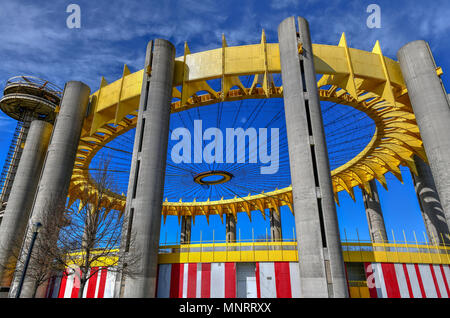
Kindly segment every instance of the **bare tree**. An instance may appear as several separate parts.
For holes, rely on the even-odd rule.
[[[98,167],[92,170],[92,180],[96,185],[95,190],[87,187],[79,194],[79,199],[66,209],[66,217],[69,221],[67,226],[61,228],[58,240],[58,252],[53,257],[57,264],[62,264],[66,267],[76,267],[75,275],[80,284],[78,297],[81,298],[88,280],[96,274],[100,267],[108,267],[108,270],[117,272],[124,276],[133,276],[133,266],[128,262],[127,267],[118,262],[121,255],[120,247],[123,223],[125,222],[122,212],[118,210],[118,201],[113,194],[117,192],[116,184],[108,169],[109,161],[101,159],[98,163]],[[128,244],[134,244],[134,234],[129,232]]]
[[[33,281],[33,298],[39,288],[44,288],[53,275],[68,275],[67,268],[75,269],[75,275],[76,283],[79,283],[79,298],[83,297],[83,292],[88,281],[98,272],[100,267],[108,267],[108,271],[116,272],[126,277],[133,275],[134,264],[133,260],[128,260],[126,266],[118,262],[121,257],[120,247],[123,222],[127,223],[122,214],[115,192],[116,188],[114,178],[108,170],[109,160],[99,159],[97,168],[92,169],[91,178],[96,187],[85,187],[78,193],[77,200],[58,204],[56,200],[47,203],[46,212],[41,221],[43,225],[37,237],[36,242],[26,274],[28,280]],[[16,242],[17,248],[14,256],[15,260],[6,264],[0,264],[4,268],[16,272],[16,282],[23,269],[26,251],[28,251],[30,239],[28,238],[23,241]],[[127,233],[127,244],[131,247],[134,243],[134,233]]]
[[[35,242],[32,252],[31,257],[34,260],[28,264],[26,275],[33,283],[33,288],[32,295],[35,296],[38,289],[46,284],[56,271],[60,272],[63,268],[61,263],[58,263],[50,257],[57,253],[57,247],[53,244],[49,244],[57,240],[61,228],[66,224],[60,212],[65,209],[64,205],[60,206],[56,204],[51,204],[47,203],[47,211],[44,222],[47,225],[40,230]],[[29,234],[24,240],[19,234],[14,237],[9,251],[10,257],[6,263],[0,263],[0,267],[12,281],[13,277],[12,287],[18,287],[16,285],[22,276],[27,255],[30,249],[31,233],[28,229],[24,232]],[[27,227],[32,227],[31,219]],[[61,217],[54,217],[59,214]],[[15,293],[16,289],[11,291]]]

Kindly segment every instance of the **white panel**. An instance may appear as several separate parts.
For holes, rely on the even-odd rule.
[[[372,263],[372,270],[374,275],[375,281],[375,285],[377,293],[378,298],[387,298],[387,293],[384,280],[384,276],[382,270],[381,264],[379,263]]]
[[[437,294],[433,279],[429,265],[430,264],[419,264],[419,270],[421,275],[423,286],[425,290],[426,296],[428,298],[437,298]]]
[[[291,290],[292,298],[301,298],[300,291],[300,281],[299,266],[298,262],[291,262],[289,263],[290,273],[290,278]]]
[[[196,273],[197,277],[196,286],[196,298],[201,298],[202,282],[201,283],[202,271],[202,263],[197,263],[197,269]]]
[[[114,292],[116,276],[117,273],[114,271],[109,271],[108,270],[105,284],[104,297],[102,298],[113,298],[114,296]]]
[[[259,276],[260,288],[261,298],[277,298],[276,291],[276,284],[275,279],[274,262],[259,262]]]
[[[211,263],[211,276],[210,297],[213,298],[224,298],[225,296],[225,264],[223,263]]]
[[[422,296],[420,286],[418,280],[417,275],[414,264],[406,264],[407,269],[410,282],[413,293],[414,298],[422,298]]]
[[[248,276],[246,279],[246,293],[247,298],[257,298],[257,293],[256,280],[256,276]]]
[[[74,283],[74,279],[76,275],[75,273],[72,274],[68,276],[67,277],[66,286],[65,284],[64,298],[71,298],[71,295]]]
[[[171,272],[172,264],[160,264],[159,267],[158,279],[157,294],[157,298],[169,298],[170,296],[170,292]]]
[[[403,267],[403,264],[399,264],[397,263],[395,264],[394,264],[396,275],[398,283],[400,294],[402,298],[410,298],[407,282]]]
[[[182,294],[182,298],[187,298],[187,294],[188,278],[188,272],[189,264],[185,263],[186,264],[180,264],[180,267],[181,265],[183,271]]]
[[[101,276],[102,269],[103,268],[99,267],[97,273],[97,278],[95,290],[94,298],[98,298],[99,286],[100,286]]]
[[[447,290],[446,289],[443,276],[442,275],[441,270],[439,265],[432,265],[433,267],[436,278],[439,288],[440,293],[442,298],[448,298]]]

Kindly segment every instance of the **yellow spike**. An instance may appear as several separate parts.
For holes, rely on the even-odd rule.
[[[348,48],[346,37],[344,32],[343,32],[340,39],[338,46],[344,48],[347,64],[349,70],[349,74],[346,78],[346,84],[345,89],[353,98],[357,99],[358,97],[357,95],[355,81],[354,72],[349,51],[349,46]]]
[[[108,83],[104,77],[102,75],[101,79],[100,88],[102,88],[108,85]]]
[[[414,175],[418,176],[418,173],[416,165],[413,159],[411,158],[407,158],[409,159],[405,159],[404,162],[406,165],[411,171]]]
[[[125,102],[121,102],[121,98],[124,84],[124,81],[126,76],[131,74],[130,70],[126,64],[125,63],[123,69],[122,78],[119,80],[121,81],[120,88],[118,96],[118,100],[115,115],[114,124],[118,124],[129,112],[129,107],[127,107],[127,103]]]
[[[371,198],[373,198],[373,194],[371,190],[371,188],[369,182],[365,182],[361,184],[361,189],[367,193]]]
[[[122,76],[126,76],[130,74],[131,74],[131,73],[127,65],[128,64],[124,64],[123,72]]]
[[[184,47],[184,56],[191,54],[190,51],[190,50],[186,41],[185,40]]]
[[[379,174],[381,175],[376,175],[375,177],[385,189],[386,190],[388,190],[387,183],[385,177],[386,176]]]
[[[377,40],[373,49],[372,48],[372,53],[379,55],[380,60],[382,69],[384,74],[386,78],[386,82],[382,85],[382,92],[381,90],[382,97],[392,104],[393,106],[397,106],[396,103],[394,95],[392,90],[390,78],[387,68],[385,60],[381,49],[380,42]]]
[[[344,31],[341,35],[341,36],[338,46],[341,47],[347,47],[347,43],[345,33]]]
[[[354,192],[354,188],[352,187],[350,187],[348,192],[351,197],[352,198],[355,203],[356,201],[356,200]]]
[[[228,47],[226,39],[224,33],[222,33],[222,45],[223,49],[224,47]]]
[[[340,206],[338,194],[337,192],[334,192],[334,199],[337,205]]]
[[[261,44],[266,43],[266,36],[265,31],[266,30],[262,29],[261,40]]]
[[[380,47],[380,42],[377,40],[372,50],[372,53],[381,54],[382,54],[381,45]]]

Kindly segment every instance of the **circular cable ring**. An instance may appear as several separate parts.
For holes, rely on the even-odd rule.
[[[222,184],[229,181],[234,177],[231,173],[224,171],[206,171],[208,172],[203,172],[198,174],[194,176],[194,182],[195,182],[201,185],[215,185]],[[214,179],[210,180],[204,180],[211,177]],[[220,177],[219,179],[213,178],[215,177]]]

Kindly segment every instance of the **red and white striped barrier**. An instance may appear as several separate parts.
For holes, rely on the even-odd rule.
[[[450,265],[428,264],[368,263],[364,264],[366,276],[371,298],[449,298],[450,294]]]
[[[93,267],[89,272],[94,274],[86,283],[83,293],[83,298],[113,298],[114,294],[115,281],[116,273],[112,271],[108,271],[108,267]],[[79,271],[73,270],[69,270],[62,274],[62,275],[51,278],[47,290],[47,298],[78,298],[78,294],[80,287],[80,280]]]
[[[159,269],[157,287],[157,297],[162,298],[300,298],[299,288],[300,284],[298,262],[275,262],[241,263],[226,262],[221,263],[160,264]],[[364,263],[364,268],[371,298],[450,298],[450,265],[428,264],[418,264]],[[104,267],[91,269],[94,274],[87,282],[83,294],[83,298],[112,298],[114,294],[115,281],[116,273]],[[80,286],[79,281],[79,274],[75,271],[68,271],[61,276],[52,278],[48,285],[47,294],[48,298],[77,298]]]
[[[298,268],[298,263],[290,262],[237,263],[228,262],[226,263],[200,263],[178,264],[163,264],[159,266],[157,297],[162,298],[234,298],[238,297],[279,298],[286,298],[299,297],[297,285],[299,281]]]

